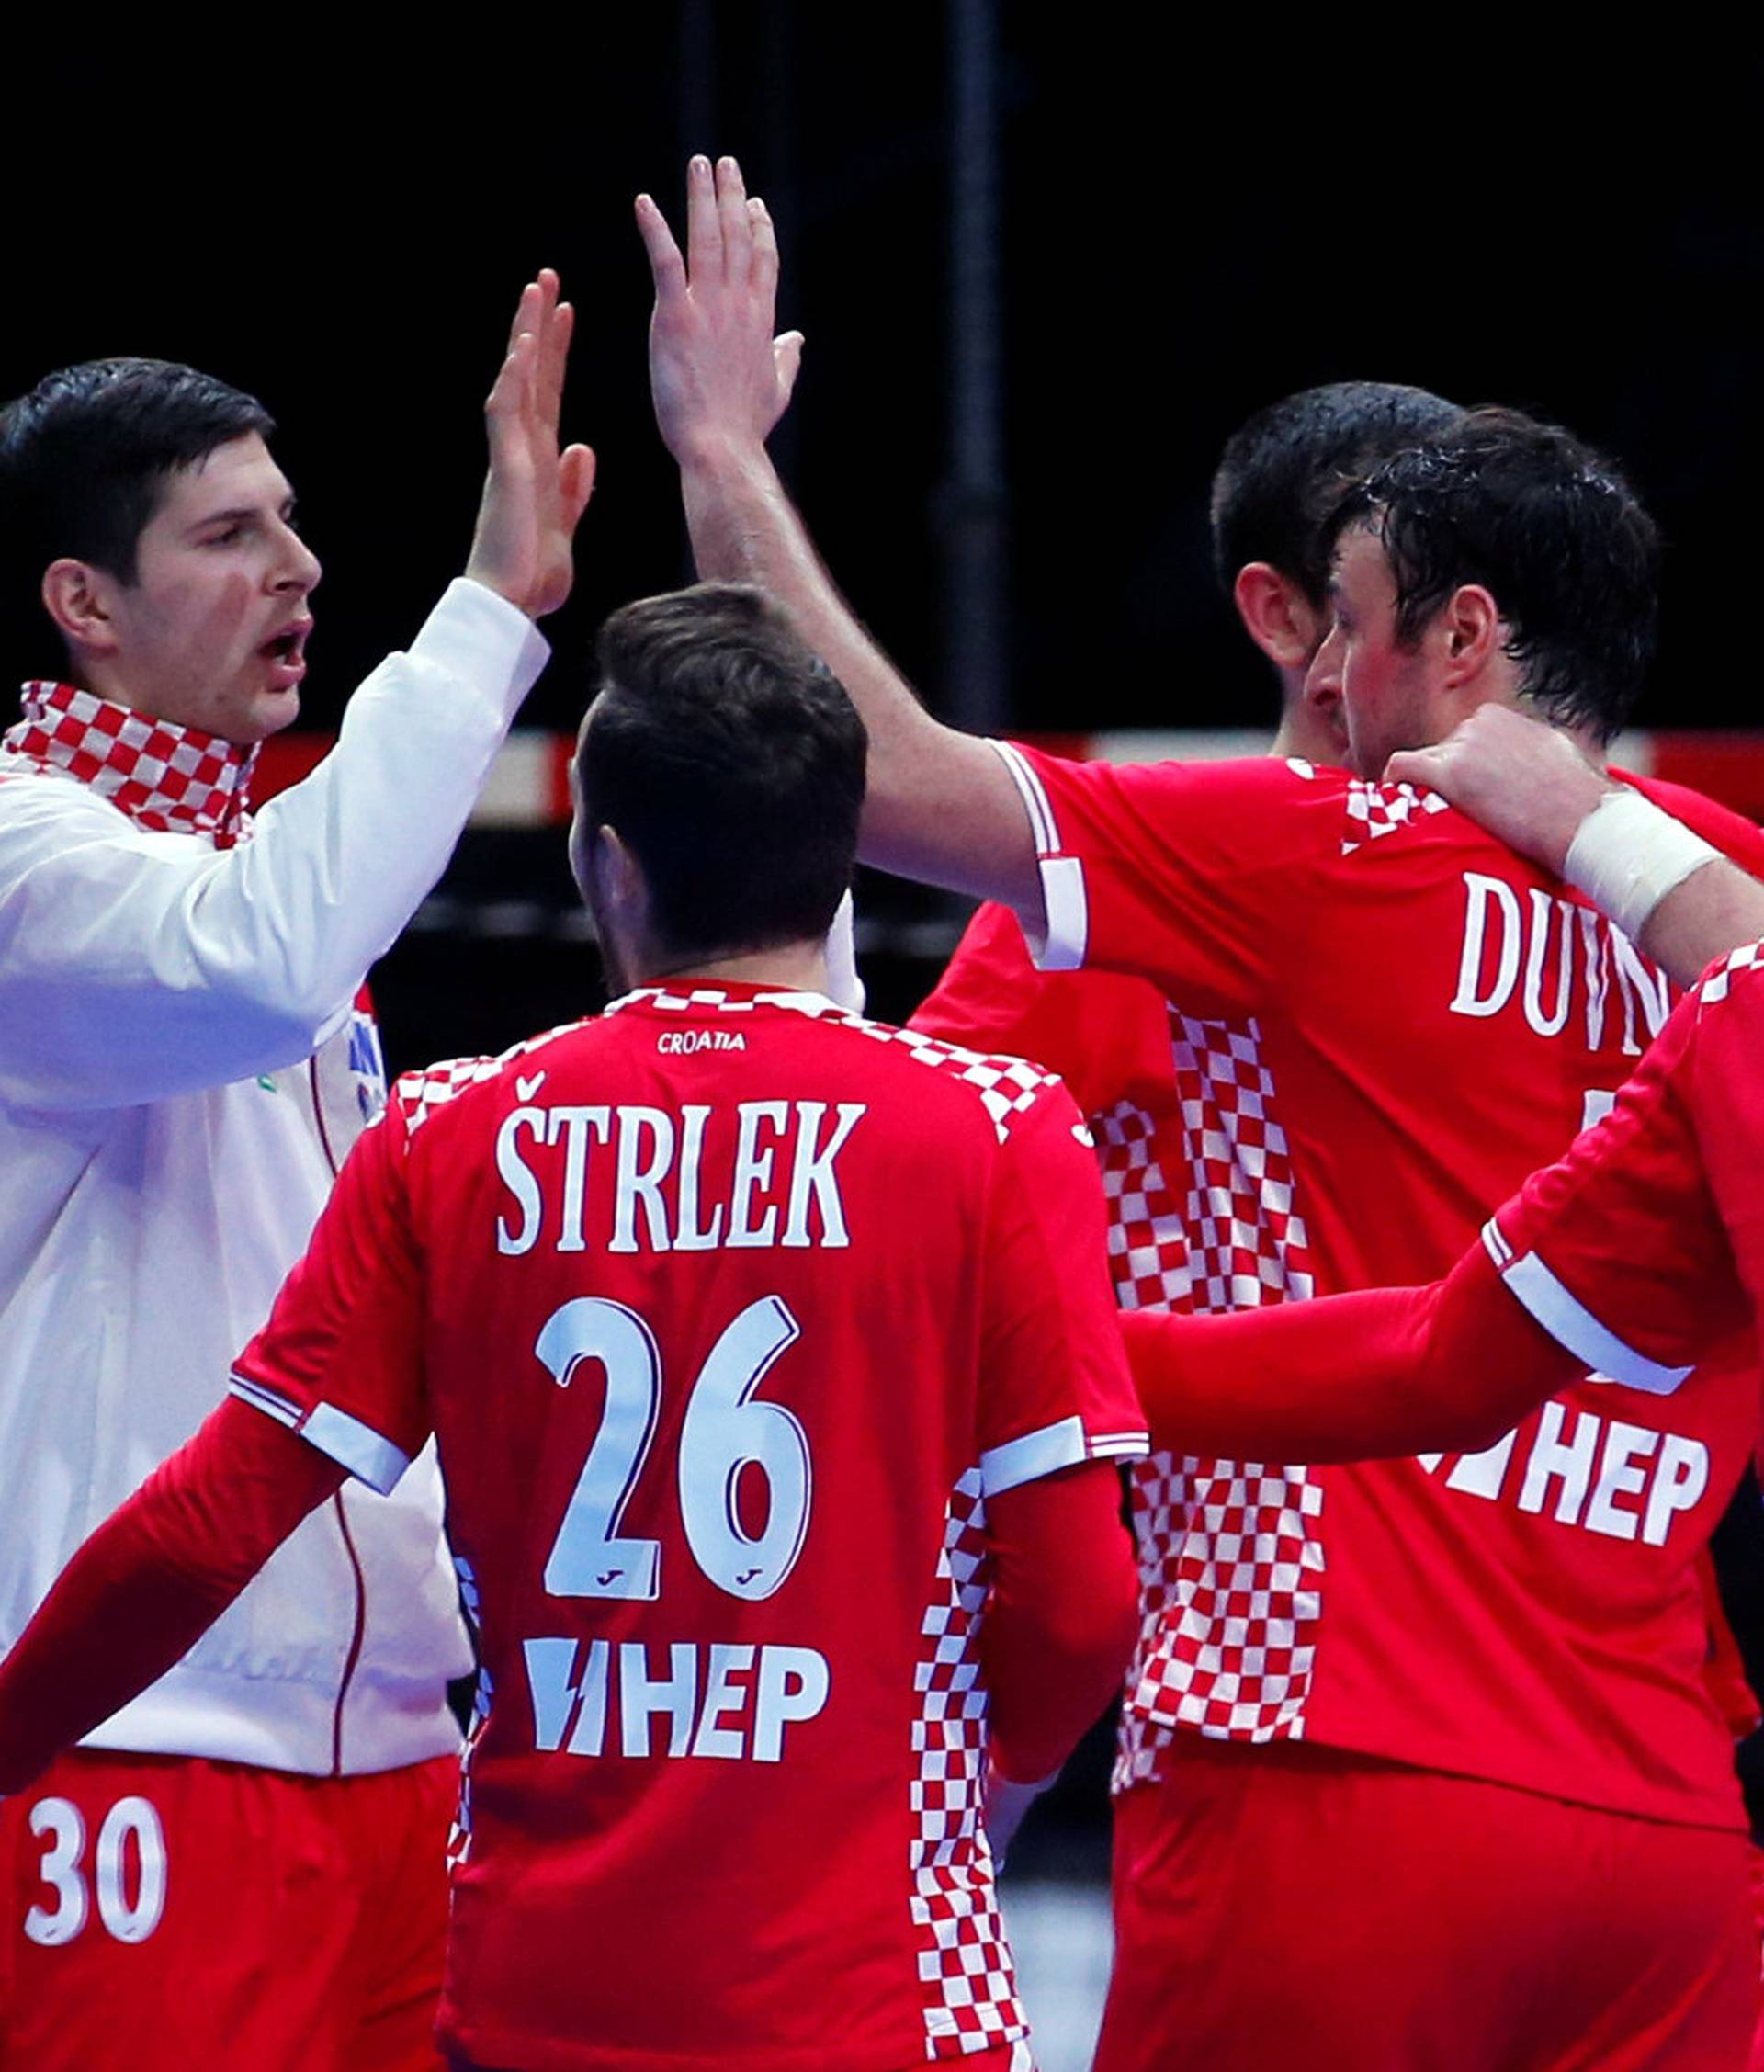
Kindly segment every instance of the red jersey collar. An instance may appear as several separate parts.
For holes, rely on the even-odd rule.
[[[22,689],[23,719],[0,737],[0,774],[7,758],[17,757],[40,770],[59,772],[90,787],[146,830],[211,834],[217,846],[229,847],[250,832],[245,790],[256,753],[200,730],[152,717],[69,685],[30,681]]]

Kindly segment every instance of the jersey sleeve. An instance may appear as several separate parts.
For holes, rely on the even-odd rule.
[[[305,1516],[334,1492],[344,1478],[334,1464],[225,1399],[185,1446],[161,1465],[76,1553],[0,1666],[0,1791],[17,1791],[38,1775],[59,1750],[78,1741],[164,1675],[186,1654]]]
[[[1282,977],[1289,923],[1312,896],[1304,876],[1341,855],[1341,817],[1328,809],[1334,791],[1329,776],[1301,762],[1262,758],[1234,762],[1116,766],[1072,762],[1003,742],[998,745],[1024,798],[1039,854],[1046,921],[1045,941],[1032,947],[1043,970],[1106,969],[1147,979],[1187,1008],[1227,1014],[1252,1013],[1267,1005]]]
[[[1534,1174],[1484,1228],[1483,1242],[1509,1291],[1556,1342],[1603,1377],[1654,1395],[1672,1394],[1716,1339],[1749,1326],[1750,1315],[1734,1250],[1705,1160],[1700,1108],[1707,1110],[1712,1005],[1707,983],[1680,1002],[1606,1116],[1578,1138],[1560,1162]],[[1749,1164],[1753,1178],[1764,1142],[1753,1132]]]
[[[989,901],[977,911],[936,988],[911,1018],[909,1026],[972,1049],[1025,1058],[1061,1076],[1085,1115],[1096,1115],[1128,1099],[1153,1114],[1175,1103],[1168,1007],[1153,985],[1104,971],[1046,973],[1034,967],[1020,923],[1010,910]]]
[[[283,1284],[266,1324],[239,1357],[230,1385],[234,1395],[296,1432],[371,1489],[389,1493],[427,1440],[431,1427],[423,1374],[421,1259],[412,1228],[406,1183],[407,1127],[402,1105],[394,1098],[381,1119],[364,1132],[345,1163],[304,1256]]]
[[[1214,1315],[1186,1315],[1150,1309],[1124,1313],[1120,1323],[1155,1446],[1171,1452],[1244,1460],[1297,1460],[1317,1464],[1484,1449],[1554,1394],[1580,1378],[1586,1369],[1507,1295],[1489,1259],[1477,1246],[1442,1281],[1422,1287],[1363,1290]]]
[[[990,1191],[984,1242],[978,1420],[982,1491],[989,1496],[1090,1460],[1137,1457],[1148,1450],[1145,1425],[1126,1367],[1107,1272],[1104,1206],[1088,1130],[1062,1084],[1045,1079],[1003,1140]]]

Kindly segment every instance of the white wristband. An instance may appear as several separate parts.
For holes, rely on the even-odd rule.
[[[1658,903],[1702,866],[1719,857],[1720,852],[1636,791],[1623,787],[1605,795],[1580,825],[1569,847],[1564,867],[1565,880],[1584,893],[1632,940],[1637,940]]]

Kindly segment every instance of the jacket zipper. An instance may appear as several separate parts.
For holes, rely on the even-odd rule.
[[[365,1579],[344,1508],[342,1490],[338,1490],[331,1500],[354,1575],[356,1594],[354,1628],[335,1703],[331,1774],[334,1777],[343,1775],[343,1731],[345,1705],[362,1648],[365,1630],[366,1604]]]

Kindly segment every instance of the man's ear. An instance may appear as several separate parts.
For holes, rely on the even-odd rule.
[[[1455,688],[1476,683],[1504,647],[1504,630],[1498,608],[1491,593],[1481,584],[1462,584],[1445,604],[1436,622],[1437,637],[1442,641],[1447,687]]]
[[[1317,649],[1323,630],[1322,615],[1298,584],[1265,561],[1253,561],[1240,568],[1233,583],[1233,598],[1241,621],[1251,640],[1278,667],[1290,670],[1305,669]]]
[[[595,832],[593,866],[597,874],[601,897],[623,927],[647,932],[650,916],[650,897],[647,880],[636,855],[612,825],[604,823]]]
[[[119,641],[109,606],[114,579],[87,564],[69,557],[54,560],[44,572],[40,591],[42,603],[61,634],[73,647],[95,653],[113,653]]]

